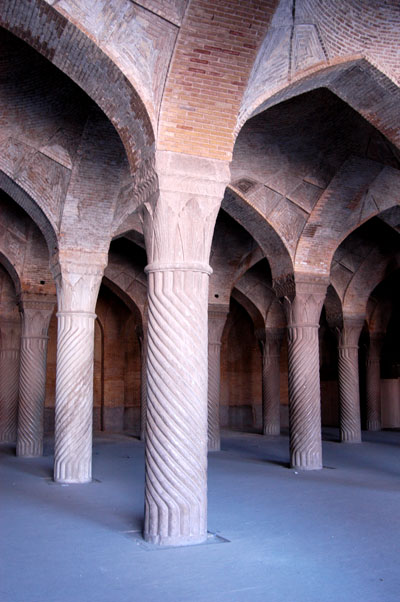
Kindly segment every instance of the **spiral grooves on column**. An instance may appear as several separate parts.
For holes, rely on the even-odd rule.
[[[290,443],[291,465],[296,468],[308,470],[322,468],[321,419],[320,402],[319,365],[318,326],[290,326],[289,331],[289,343],[288,347],[289,361],[289,393]]]
[[[220,431],[219,408],[220,384],[220,351],[221,345],[218,343],[209,343],[208,348],[208,451],[220,451]]]
[[[17,456],[40,456],[43,452],[43,418],[46,377],[46,362],[47,338],[21,338],[20,376],[19,389],[20,394],[18,419]]]
[[[207,298],[208,276],[202,273],[187,271],[162,271],[149,273],[149,299],[147,400],[145,523],[144,536],[150,542],[160,544],[182,544],[203,541],[206,536],[207,404]]]
[[[140,437],[143,442],[145,440],[146,428],[146,417],[147,409],[146,411],[147,401],[147,380],[146,357],[146,351],[145,347],[146,343],[143,341],[142,345],[143,345],[141,361],[141,372],[140,395],[140,422],[141,420],[140,429]]]
[[[17,434],[17,418],[19,385],[19,350],[0,350],[0,442],[15,442]]]
[[[280,383],[279,356],[270,354],[264,350],[263,359],[262,390],[263,408],[263,434],[276,436],[280,434]]]
[[[367,430],[372,431],[377,431],[381,430],[381,410],[380,387],[380,363],[379,358],[369,358],[367,362],[366,398],[367,414]]]
[[[91,481],[92,447],[93,378],[94,318],[94,314],[58,314],[58,347],[56,385],[55,446],[55,456],[54,479],[60,482],[81,483]]]
[[[339,377],[340,413],[340,422],[341,440],[344,442],[361,442],[361,431],[360,412],[359,389],[358,354],[358,347],[339,347],[338,373]]]

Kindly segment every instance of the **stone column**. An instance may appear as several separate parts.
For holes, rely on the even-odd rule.
[[[227,316],[229,311],[229,307],[216,307],[209,305],[208,312],[208,451],[220,451],[220,420],[219,416],[220,388],[220,361],[221,339]]]
[[[54,480],[63,483],[83,483],[91,481],[92,453],[93,376],[95,306],[107,257],[101,254],[91,255],[77,252],[75,257],[60,257],[58,264],[52,268],[56,282],[58,303],[58,328],[57,351],[55,427],[55,451]]]
[[[199,543],[207,538],[207,332],[208,289],[210,269],[208,263],[213,231],[217,214],[229,176],[228,166],[224,162],[163,151],[157,153],[157,172],[159,176],[160,196],[143,207],[144,231],[149,262],[147,267],[149,304],[147,362],[147,412],[145,510],[144,539],[158,545],[182,545]]]
[[[367,416],[367,430],[372,431],[377,431],[381,430],[381,404],[380,381],[380,356],[385,334],[381,332],[370,332],[370,339],[366,365],[366,394]]]
[[[303,470],[314,470],[322,468],[321,416],[319,362],[319,347],[318,332],[320,315],[326,293],[327,283],[316,280],[305,281],[296,279],[296,290],[295,295],[285,296],[284,303],[288,326],[288,363],[290,450],[291,467]]]
[[[21,325],[20,327],[20,318],[11,320],[3,317],[1,323],[0,329],[1,335],[0,360],[0,443],[15,443],[17,435],[17,422],[19,387],[20,342]]]
[[[358,344],[359,337],[364,323],[364,318],[349,318],[343,317],[343,328],[338,331],[338,368],[339,390],[340,432],[340,437],[342,442],[353,443],[357,443],[361,442],[360,397],[359,390]]]
[[[48,330],[49,325],[56,301],[55,297],[36,295],[23,295],[20,300],[20,307],[22,318],[22,327],[20,361],[18,427],[16,452],[18,456],[33,457],[43,455],[43,424],[44,404],[46,389],[46,381]]]
[[[143,325],[143,328],[138,326],[136,330],[140,346],[141,360],[141,370],[140,393],[140,439],[144,442],[146,431],[146,416],[147,394],[147,369],[146,362],[147,350],[146,352],[147,344],[147,325]]]
[[[272,328],[266,328],[264,336],[260,341],[262,352],[262,394],[263,416],[263,434],[275,436],[280,435],[280,351],[283,333],[282,329]]]

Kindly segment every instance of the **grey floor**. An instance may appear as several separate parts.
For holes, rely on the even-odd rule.
[[[96,436],[94,448],[94,482],[88,485],[60,486],[51,481],[52,449],[49,441],[43,459],[17,459],[11,446],[0,446],[1,469],[0,562],[0,602],[379,602],[398,602],[400,598],[400,432],[363,433],[364,441],[361,445],[339,444],[334,429],[324,432],[324,470],[299,474],[288,468],[288,437],[267,438],[254,434],[224,432],[221,452],[209,456],[209,530],[230,542],[212,538],[208,545],[158,550],[148,548],[140,538],[143,515],[144,461],[143,445],[136,438],[120,435]]]

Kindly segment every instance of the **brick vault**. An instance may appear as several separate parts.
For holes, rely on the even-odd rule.
[[[63,483],[84,483],[92,480],[92,431],[129,431],[146,441],[146,470],[144,539],[158,546],[200,543],[207,538],[207,452],[220,450],[220,425],[276,437],[282,426],[289,428],[291,466],[304,471],[322,468],[321,424],[339,427],[341,442],[361,443],[362,431],[400,426],[399,288],[400,230],[400,13],[398,1],[319,0],[136,0],[0,0],[0,441],[15,444],[18,457],[42,455],[44,431],[55,435],[54,480]]]

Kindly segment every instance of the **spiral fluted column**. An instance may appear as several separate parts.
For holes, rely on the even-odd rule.
[[[147,353],[147,319],[145,324],[143,324],[143,328],[138,328],[137,331],[139,341],[141,357],[141,369],[140,392],[140,439],[144,442],[146,433],[146,416],[147,394],[147,367],[146,363]]]
[[[142,206],[143,229],[149,265],[146,269],[148,277],[147,395],[145,511],[144,538],[155,545],[187,545],[205,541],[207,536],[207,326],[208,291],[210,268],[208,264],[215,221],[230,175],[228,163],[167,151],[156,151],[156,163],[159,185],[159,195]]]
[[[229,308],[216,308],[209,305],[208,316],[208,451],[220,451],[220,419],[219,415],[220,403],[220,363],[221,339]]]
[[[263,363],[262,374],[262,392],[263,414],[263,434],[266,435],[276,436],[280,434],[280,367],[279,363],[280,357],[280,350],[282,339],[282,331],[277,329],[267,328],[265,334],[265,341],[262,342]]]
[[[361,442],[361,429],[360,406],[358,352],[358,341],[363,324],[363,319],[350,319],[344,318],[343,323],[343,327],[338,334],[339,338],[338,351],[338,369],[339,391],[340,437],[342,442],[353,443],[357,443]]]
[[[177,267],[148,266],[149,308],[147,363],[146,493],[145,498],[146,509],[144,535],[147,541],[160,544],[181,544],[201,542],[206,538],[207,414],[207,303],[209,271],[188,266],[185,270]]]
[[[92,472],[93,371],[94,349],[94,326],[96,315],[94,311],[106,258],[95,256],[92,264],[80,262],[78,257],[73,261],[64,260],[53,267],[57,286],[58,308],[58,321],[55,426],[55,447],[54,480],[63,483],[83,483],[91,481]],[[86,257],[87,262],[91,257]]]
[[[381,404],[380,381],[380,355],[384,339],[384,333],[371,333],[366,365],[366,395],[367,417],[367,430],[372,431],[377,431],[381,430]]]
[[[9,321],[3,320],[1,326],[0,371],[0,443],[12,443],[16,441],[17,433],[17,422],[19,387],[20,340],[20,319]]]
[[[291,299],[288,295],[284,301],[288,324],[288,368],[289,402],[290,454],[292,467],[303,470],[314,470],[322,468],[321,415],[319,365],[319,343],[318,336],[319,320],[326,291],[326,283],[315,281],[296,281],[296,293]]]
[[[48,338],[47,334],[49,324],[55,303],[55,298],[45,300],[23,297],[20,303],[22,315],[22,329],[20,362],[18,428],[16,452],[18,456],[33,457],[43,455],[43,421],[46,380],[46,366]]]

